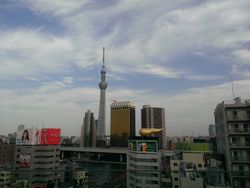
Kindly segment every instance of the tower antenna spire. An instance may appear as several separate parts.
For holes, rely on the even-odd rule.
[[[105,59],[105,47],[103,47],[103,65],[104,67]]]
[[[232,88],[233,100],[235,99],[234,87],[233,82],[232,76],[231,75],[231,80]]]

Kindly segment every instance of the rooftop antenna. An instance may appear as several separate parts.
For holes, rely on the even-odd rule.
[[[105,57],[105,47],[103,47],[103,65],[104,67]]]
[[[235,99],[234,88],[232,76],[231,77],[232,90],[233,100]]]

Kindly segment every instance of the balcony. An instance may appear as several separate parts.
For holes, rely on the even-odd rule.
[[[237,149],[235,148],[240,149],[249,149],[250,147],[250,142],[240,143],[242,142],[238,142],[234,143],[229,143],[229,147],[232,149]]]
[[[232,176],[236,177],[245,178],[250,178],[250,171],[233,171],[232,174]]]
[[[240,129],[237,128],[233,129],[229,129],[228,132],[229,135],[249,135],[250,133],[250,129]]]
[[[250,164],[250,155],[249,157],[245,156],[247,157],[243,156],[235,156],[231,158],[233,163],[246,163]]]

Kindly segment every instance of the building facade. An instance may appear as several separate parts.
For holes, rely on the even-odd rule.
[[[6,188],[10,187],[11,183],[12,185],[13,179],[13,175],[12,171],[0,170],[0,188]]]
[[[96,147],[96,122],[94,116],[94,114],[89,110],[85,113],[85,117],[83,119],[83,123],[81,131],[81,142],[80,146],[83,147]]]
[[[213,188],[218,187],[222,188],[224,187],[228,187],[225,181],[224,162],[224,155],[218,154],[211,152],[181,152],[179,153],[175,153],[174,157],[172,157],[170,161],[171,167],[172,188]]]
[[[217,151],[225,154],[226,161],[226,165],[229,179],[231,183],[232,187],[240,188],[245,187],[250,187],[250,100],[242,100],[239,98],[237,98],[233,101],[224,101],[217,106],[214,113],[215,119],[216,133]]]
[[[60,138],[61,130],[56,128],[47,128],[37,129],[29,128],[27,129],[19,130],[17,134],[16,141],[14,167],[15,169],[14,174],[15,180],[20,181],[28,182],[28,188],[38,188],[54,187],[58,183],[60,176],[59,170],[60,144]]]
[[[134,137],[129,140],[129,151],[127,155],[127,187],[130,188],[140,187],[143,188],[150,188],[171,187],[170,166],[170,158],[173,154],[173,152],[159,152],[158,147],[158,140],[154,137],[149,137],[145,138],[141,137]]]
[[[33,187],[37,186],[44,187],[51,185],[52,186],[56,184],[59,180],[61,174],[57,171],[59,168],[59,155],[60,157],[59,145],[16,145],[15,174],[15,178],[18,180],[27,180],[29,185],[28,187]]]
[[[128,101],[124,101],[120,102],[114,101],[111,105],[111,122],[110,141],[110,146],[115,147],[127,147],[128,145],[128,138],[131,136],[135,136],[135,107],[132,103]]]
[[[142,109],[141,110],[141,127],[144,128],[163,128],[163,130],[159,135],[159,148],[161,148],[161,149],[166,147],[166,138],[165,119],[165,112],[164,108],[151,107],[148,105],[144,105]],[[158,136],[157,134],[156,136]]]
[[[10,168],[12,167],[13,169],[14,163],[15,146],[15,144],[12,144],[4,142],[0,142],[0,169],[1,167],[5,168],[6,167]]]

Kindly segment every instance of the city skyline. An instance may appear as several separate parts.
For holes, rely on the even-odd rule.
[[[232,99],[231,76],[234,81],[235,96],[239,96],[243,99],[249,98],[250,78],[250,52],[249,13],[250,2],[244,0],[236,1],[206,1],[202,2],[195,0],[177,2],[160,0],[156,1],[131,1],[127,0],[103,2],[93,1],[52,1],[48,0],[41,2],[29,0],[17,1],[0,1],[0,107],[0,134],[7,134],[14,131],[19,124],[24,124],[28,127],[61,127],[63,135],[79,135],[83,114],[90,108],[98,118],[99,92],[99,74],[102,63],[102,47],[105,46],[107,51],[105,64],[108,72],[107,77],[108,83],[106,105],[106,135],[110,128],[110,106],[111,100],[131,100],[136,107],[136,122],[137,134],[140,127],[140,110],[144,104],[165,108],[166,114],[166,132],[167,136],[187,134],[200,135],[208,135],[208,124],[214,124],[214,110],[217,104],[224,100]]]

